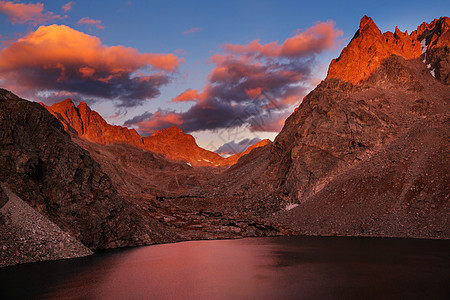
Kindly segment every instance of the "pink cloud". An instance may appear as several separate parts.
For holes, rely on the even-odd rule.
[[[192,27],[194,28],[190,28],[189,30],[183,32],[183,34],[191,34],[196,32],[201,31],[201,28],[197,27]]]
[[[72,1],[71,1],[67,3],[62,6],[62,10],[66,13],[72,9],[72,6],[76,3]]]
[[[335,22],[330,20],[323,23],[318,23],[304,31],[297,31],[296,35],[287,39],[281,44],[276,41],[262,45],[259,40],[255,40],[246,45],[241,45],[225,44],[224,48],[228,51],[240,54],[255,55],[270,57],[285,57],[290,58],[301,57],[306,55],[317,54],[327,50],[334,49],[340,42],[338,38],[342,36],[343,32],[335,28]]]
[[[98,29],[104,29],[105,27],[101,24],[101,20],[98,20],[92,19],[88,17],[85,17],[81,19],[77,22],[78,25],[82,25],[81,24],[94,26]]]
[[[173,52],[181,55],[184,55],[188,53],[183,49],[177,49]]]
[[[55,14],[52,12],[44,12],[44,3],[37,3],[35,4],[31,3],[27,4],[23,3],[18,3],[10,1],[0,1],[0,12],[6,14],[8,18],[12,24],[24,24],[28,23],[35,26],[39,24],[43,24],[47,23],[51,21],[63,19],[68,16],[62,16]]]

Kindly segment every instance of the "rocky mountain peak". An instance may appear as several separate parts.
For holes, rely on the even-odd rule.
[[[71,131],[73,133],[77,133],[81,135],[84,134],[84,129],[83,122],[80,116],[79,111],[72,100],[72,99],[68,98],[58,103],[55,103],[49,107],[45,105],[43,106],[51,113],[57,118],[59,119],[67,131]]]
[[[419,25],[417,29],[410,34],[415,39],[421,41],[425,39],[426,44],[430,49],[435,46],[447,44],[449,40],[450,36],[449,32],[450,26],[450,17],[443,17],[436,19],[429,23],[424,22],[420,25]]]
[[[397,55],[407,59],[419,58],[422,53],[421,43],[406,33],[401,31],[396,27],[394,34],[388,31],[382,34],[376,25],[370,17],[364,16],[361,20],[359,29],[347,47],[344,48],[340,56],[332,61],[329,67],[327,78],[334,78],[356,84],[367,78],[376,70],[385,59],[392,55]]]
[[[56,106],[75,107],[75,105],[72,99],[70,98],[68,98],[58,103],[53,104]]]
[[[85,112],[87,114],[91,113],[92,111],[89,106],[88,106],[86,102],[80,102],[78,106],[77,105],[78,110]]]
[[[168,128],[164,128],[153,133],[152,136],[182,136],[187,135],[178,127],[174,125]]]
[[[408,35],[407,31],[403,32],[396,26],[395,29],[394,33],[394,37],[398,39],[406,38]]]
[[[360,26],[358,32],[360,34],[364,33],[365,34],[381,35],[381,32],[377,26],[371,18],[365,15],[360,21]]]
[[[231,165],[234,161],[226,159],[217,154],[199,147],[192,135],[184,133],[180,127],[173,126],[159,130],[147,137],[141,137],[135,130],[120,126],[114,126],[107,123],[97,112],[92,110],[85,102],[82,102],[76,107],[72,100],[67,99],[59,103],[54,104],[50,107],[44,105],[53,115],[57,117],[64,126],[66,130],[84,139],[101,145],[122,144],[130,145],[155,153],[161,154],[170,160],[187,162],[193,166],[215,166]]]
[[[423,61],[427,66],[433,76],[445,84],[450,85],[450,17],[442,17],[433,21],[428,24],[424,22],[416,30],[411,33],[411,37],[415,40],[421,42],[424,54],[423,55]]]

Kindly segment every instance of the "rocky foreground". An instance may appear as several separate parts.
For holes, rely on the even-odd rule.
[[[0,189],[0,196],[2,200],[0,211],[0,248],[0,267],[21,263],[79,257],[84,256],[91,255],[93,252],[79,241],[64,231],[57,225],[31,207],[7,188],[3,183]]]

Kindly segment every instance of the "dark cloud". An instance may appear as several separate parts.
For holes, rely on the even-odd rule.
[[[85,34],[63,25],[40,26],[36,31],[10,44],[0,51],[0,78],[5,86],[15,92],[33,99],[47,102],[52,101],[52,97],[62,92],[72,94],[74,98],[82,98],[93,101],[103,99],[113,100],[119,107],[131,107],[136,106],[147,100],[159,96],[161,87],[169,83],[173,72],[177,70],[179,63],[183,60],[172,54],[139,53],[136,49],[121,46],[107,47],[97,37]]]
[[[128,125],[133,125],[145,133],[150,133],[161,128],[170,119],[175,120],[182,129],[187,132],[203,130],[215,130],[242,126],[246,126],[252,131],[266,131],[277,132],[282,128],[285,118],[293,111],[293,107],[298,105],[315,80],[311,77],[312,69],[316,67],[315,56],[338,45],[342,31],[334,29],[334,22],[330,21],[323,23],[318,23],[305,31],[300,32],[280,45],[276,41],[262,46],[257,40],[245,45],[234,45],[228,44],[224,46],[225,53],[212,55],[211,60],[215,66],[208,76],[208,82],[202,90],[189,89],[172,99],[173,102],[190,101],[196,102],[188,111],[180,113],[172,111],[164,113],[160,111],[158,117],[140,118],[138,122],[128,121]]]
[[[202,130],[212,130],[242,126],[248,126],[251,131],[270,131],[275,132],[281,129],[280,117],[285,117],[286,112],[292,112],[291,105],[299,103],[309,87],[306,83],[310,79],[312,59],[308,58],[288,65],[284,64],[267,62],[263,65],[250,61],[242,61],[231,57],[220,62],[210,73],[210,83],[200,92],[193,90],[189,90],[185,93],[178,96],[175,101],[196,101],[194,105],[185,112],[177,113],[173,111],[160,112],[159,119],[149,115],[147,119],[142,116],[135,120],[127,120],[127,126],[134,125],[144,134],[149,134],[166,126],[168,119],[162,117],[166,115],[177,121],[176,125],[180,127],[186,132],[190,132]]]

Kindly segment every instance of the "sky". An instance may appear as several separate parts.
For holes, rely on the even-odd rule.
[[[51,104],[71,97],[75,103],[85,101],[110,123],[137,129],[141,135],[146,136],[159,129],[175,125],[194,136],[201,147],[229,155],[239,146],[266,138],[273,140],[281,129],[285,120],[301,102],[304,96],[326,77],[328,65],[348,43],[358,28],[361,17],[368,14],[382,31],[393,31],[396,25],[401,30],[411,32],[422,22],[449,15],[450,1],[201,1],[113,1],[54,1],[36,2],[0,1],[0,85],[24,98]]]

